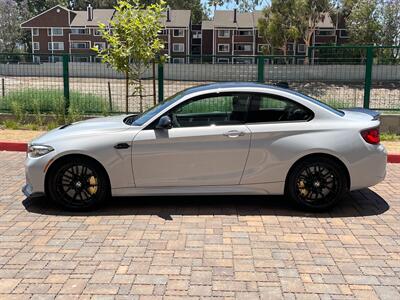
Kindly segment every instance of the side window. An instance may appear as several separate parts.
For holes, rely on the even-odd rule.
[[[283,121],[281,122],[296,121],[306,121],[310,120],[313,116],[312,111],[300,104],[296,102],[286,98],[275,95],[263,94],[254,94],[251,101],[249,108],[247,119],[247,123],[255,123],[276,122]]]
[[[247,109],[250,103],[251,96],[250,94],[236,93],[223,93],[204,96],[187,101],[177,107],[172,109],[168,114],[171,118],[173,123],[173,127],[196,127],[203,126],[243,124],[245,121],[247,113]]]

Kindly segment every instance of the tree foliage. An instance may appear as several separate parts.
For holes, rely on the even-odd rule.
[[[21,30],[20,25],[25,19],[28,15],[26,9],[20,9],[16,1],[10,0],[2,0],[0,3],[0,52],[13,52],[16,48],[17,44],[23,43],[24,32]]]
[[[265,8],[263,12],[264,18],[260,19],[258,25],[260,34],[264,39],[270,45],[270,49],[264,49],[265,53],[272,52],[274,48],[280,48],[285,56],[287,52],[287,45],[289,41],[294,41],[298,39],[300,34],[299,30],[296,26],[296,0],[272,0],[271,5]]]
[[[382,22],[383,20],[382,29],[382,33],[381,35],[382,39],[381,43],[384,45],[400,45],[400,0],[385,0],[381,2],[382,8]]]
[[[94,0],[90,1],[84,0],[69,0],[68,3],[69,8],[76,10],[83,10],[87,8],[89,2],[91,4],[93,8],[112,8],[117,4],[117,0]]]
[[[134,86],[131,96],[139,96],[140,100],[141,112],[142,108],[143,89],[141,79],[144,72],[154,60],[163,47],[163,43],[159,38],[158,33],[162,28],[161,20],[163,16],[162,13],[165,9],[165,2],[161,1],[158,3],[149,5],[145,8],[138,0],[120,0],[116,8],[116,13],[114,18],[110,23],[111,30],[104,24],[100,24],[100,30],[109,47],[103,49],[93,48],[99,55],[105,63],[108,63],[116,69],[126,75],[126,113],[128,110],[129,84]]]
[[[380,43],[381,35],[382,25],[379,19],[379,13],[380,13],[377,0],[359,0],[354,6],[351,11],[346,21],[347,29],[348,29],[351,41],[355,44],[373,44]]]
[[[326,12],[330,10],[330,4],[329,0],[272,0],[270,5],[264,10],[264,18],[259,21],[259,29],[263,37],[270,43],[272,47],[276,47],[281,49],[285,55],[288,41],[296,42],[297,39],[302,39],[308,48],[312,43],[311,39],[315,31],[318,23]]]

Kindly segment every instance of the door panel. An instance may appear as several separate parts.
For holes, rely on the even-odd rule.
[[[135,138],[133,144],[133,167],[136,187],[179,186],[220,185],[230,185],[239,184],[245,165],[249,150],[250,138],[250,132],[246,125],[227,125],[223,126],[189,127],[173,128],[168,130],[152,129],[141,131]]]

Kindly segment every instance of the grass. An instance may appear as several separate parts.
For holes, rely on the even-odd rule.
[[[62,90],[50,89],[34,89],[31,88],[22,90],[9,92],[5,97],[0,100],[0,110],[7,111],[15,111],[16,108],[21,110],[21,112],[47,112],[54,113],[63,110],[64,104],[64,96]],[[97,113],[103,113],[108,112],[107,102],[102,98],[96,95],[77,92],[70,92],[70,106],[73,111],[78,111],[82,114]]]
[[[381,132],[380,135],[381,140],[384,141],[400,141],[400,135],[393,133],[385,133]]]

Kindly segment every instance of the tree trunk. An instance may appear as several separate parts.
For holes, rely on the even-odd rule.
[[[140,111],[142,114],[143,110],[143,95],[142,84],[141,75],[139,75],[139,80],[138,78],[139,86],[139,91],[140,107]]]
[[[125,74],[125,106],[126,114],[128,114],[128,110],[129,94],[129,74],[128,70]]]

